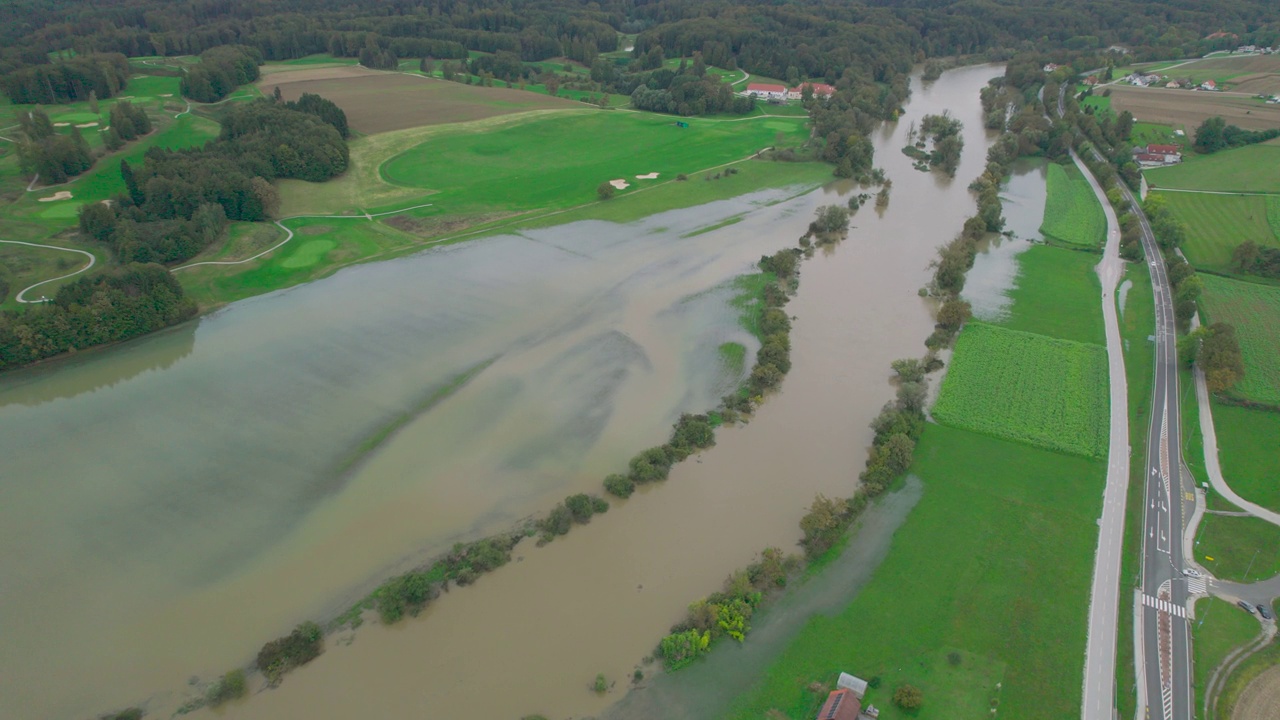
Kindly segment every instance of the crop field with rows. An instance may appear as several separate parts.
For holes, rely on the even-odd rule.
[[[1043,222],[1040,231],[1045,235],[1067,244],[1093,248],[1099,247],[1105,239],[1106,221],[1103,210],[1086,179],[1073,167],[1066,168],[1051,163],[1048,167],[1047,188],[1047,198]]]
[[[932,414],[938,422],[1052,450],[1089,457],[1103,457],[1107,448],[1109,423],[1108,376],[1104,347],[1011,330],[973,321],[963,329]]]

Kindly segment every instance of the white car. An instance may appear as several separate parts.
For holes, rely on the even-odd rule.
[[[1197,578],[1201,577],[1201,573],[1194,568],[1188,568],[1183,571],[1185,576],[1190,577]]]

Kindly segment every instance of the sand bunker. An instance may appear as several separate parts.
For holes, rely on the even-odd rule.
[[[54,127],[65,127],[70,126],[70,122],[58,122],[53,124]]]
[[[159,97],[171,97],[174,95],[171,93],[167,93],[163,94],[160,94]]]
[[[630,186],[625,179],[617,179],[609,181],[610,185],[619,190],[623,190]]]
[[[96,127],[100,124],[97,122],[88,122],[90,123],[78,124],[75,126],[78,128],[89,128]]]
[[[652,172],[647,174],[641,175],[635,175],[636,179],[645,180],[655,179],[659,176],[659,172]]]
[[[71,192],[67,191],[60,191],[51,196],[43,197],[38,199],[39,202],[49,202],[68,199],[73,197]]]

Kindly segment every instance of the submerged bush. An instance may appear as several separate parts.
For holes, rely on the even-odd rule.
[[[619,474],[611,474],[604,479],[604,486],[607,492],[619,498],[627,498],[631,496],[635,489],[635,484],[629,477]]]
[[[224,703],[244,696],[246,692],[246,679],[243,669],[235,669],[227,673],[214,683],[209,689],[206,696],[207,702],[210,707],[217,707]]]
[[[277,684],[285,672],[310,662],[323,652],[323,632],[318,624],[308,621],[299,625],[289,634],[266,643],[260,651],[256,660],[256,666],[264,675],[271,684]]]

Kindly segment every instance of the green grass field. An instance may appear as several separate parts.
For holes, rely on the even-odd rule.
[[[1256,284],[1201,274],[1205,286],[1200,305],[1212,322],[1226,322],[1235,326],[1246,366],[1245,376],[1230,392],[1245,399],[1280,407],[1280,331],[1280,287]]]
[[[1150,169],[1144,173],[1149,184],[1155,187],[1219,191],[1280,193],[1280,173],[1275,172],[1280,163],[1280,142],[1273,140],[1268,142],[1224,151],[1205,156],[1186,155],[1183,163],[1173,166]]]
[[[1040,228],[1041,233],[1055,240],[1071,245],[1092,248],[1100,247],[1105,240],[1106,220],[1101,206],[1084,176],[1074,167],[1064,167],[1052,162],[1048,165],[1047,196],[1043,223]]]
[[[958,337],[954,355],[932,413],[942,423],[1056,451],[1098,458],[1106,454],[1109,423],[1106,354],[1100,346],[1011,330],[978,322],[970,322]]]
[[[1214,401],[1212,410],[1219,449],[1219,460],[1224,478],[1230,487],[1245,499],[1280,513],[1280,413],[1228,405]]]
[[[997,324],[1007,328],[1085,343],[1104,344],[1105,340],[1101,309],[1100,283],[1093,269],[1098,260],[1098,255],[1045,245],[1036,245],[1018,255],[1018,273],[1014,287],[1007,293],[1012,301],[1007,318]]]
[[[1214,670],[1233,650],[1256,639],[1260,632],[1259,624],[1254,617],[1245,613],[1232,603],[1216,598],[1206,598],[1197,602],[1195,610],[1196,618],[1191,626],[1193,631],[1194,677],[1195,697],[1199,700],[1203,698],[1208,681]]]
[[[806,688],[813,682],[833,684],[839,670],[883,681],[869,696],[884,720],[988,717],[996,699],[1000,716],[1027,720],[1078,717],[1089,584],[1104,469],[1101,464],[943,426],[929,425],[918,446],[913,471],[926,483],[923,497],[894,538],[891,550],[866,587],[837,616],[815,616],[750,693],[736,702],[728,718],[757,720],[776,708],[790,718],[812,718],[822,697]],[[904,682],[921,687],[925,700],[918,714],[906,715],[889,702],[894,688]],[[957,666],[946,657],[951,652],[961,653]]]
[[[1186,137],[1177,135],[1174,128],[1168,125],[1151,123],[1135,122],[1130,135],[1130,143],[1135,146],[1145,146],[1149,144],[1169,144],[1184,145],[1188,142]]]
[[[1268,198],[1261,196],[1223,195],[1174,192],[1159,193],[1174,215],[1186,225],[1187,239],[1183,247],[1188,260],[1197,267],[1222,272],[1232,272],[1232,254],[1236,246],[1245,241],[1252,241],[1263,246],[1280,247],[1280,240],[1268,218]]]
[[[1198,529],[1195,542],[1196,560],[1218,578],[1238,582],[1252,582],[1272,577],[1280,572],[1280,528],[1263,519],[1254,517],[1217,515],[1206,513]]]
[[[777,133],[791,140],[804,139],[804,122],[776,119],[752,120],[728,123],[689,118],[689,128],[677,128],[672,117],[637,113],[598,112],[540,118],[484,133],[460,131],[436,137],[390,159],[382,165],[382,177],[395,184],[438,191],[431,200],[450,211],[492,210],[523,210],[571,206],[594,200],[598,184],[612,179],[625,179],[632,186],[617,193],[623,196],[657,181],[636,179],[636,175],[658,172],[660,180],[738,160],[772,144]]]
[[[1111,98],[1100,94],[1093,94],[1083,99],[1080,103],[1081,109],[1092,108],[1098,115],[1111,113]]]

